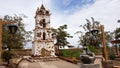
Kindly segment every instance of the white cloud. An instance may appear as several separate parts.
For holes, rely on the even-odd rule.
[[[68,6],[72,1],[73,0],[62,0],[63,5]]]
[[[63,15],[64,16],[60,15],[60,16],[62,19],[62,21],[60,21],[62,24],[68,24],[69,28],[68,27],[68,32],[70,32],[70,34],[74,35],[74,31],[75,32],[79,30],[81,30],[79,27],[79,25],[85,24],[86,22],[85,18],[86,20],[86,18],[91,20],[91,16],[92,17],[96,18],[94,19],[101,22],[101,24],[105,26],[105,31],[112,31],[116,29],[118,27],[120,27],[120,24],[117,23],[117,20],[120,19],[120,9],[119,11],[120,7],[120,0],[96,0],[96,2],[94,4],[90,6],[90,4],[88,7],[88,5],[83,8],[82,10],[78,10],[74,12],[74,13],[70,15],[65,15],[67,16]],[[78,44],[78,36],[74,36],[74,38],[68,41],[72,42],[71,43],[71,44],[76,45]],[[54,17],[56,17],[55,15]],[[57,18],[55,19],[57,20]],[[59,19],[58,21],[59,23]],[[54,22],[54,19],[53,20]]]

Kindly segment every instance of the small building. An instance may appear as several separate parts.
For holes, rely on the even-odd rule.
[[[115,40],[111,41],[112,44],[116,46],[116,52],[119,57],[120,55],[120,40]]]
[[[68,45],[64,46],[59,46],[59,47],[60,51],[62,49],[74,49],[75,47],[71,45]],[[56,45],[55,45],[57,49],[58,49],[58,46]]]

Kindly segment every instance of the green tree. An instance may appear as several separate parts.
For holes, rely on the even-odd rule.
[[[12,49],[22,49],[24,45],[27,41],[30,41],[32,37],[31,34],[33,32],[29,31],[26,31],[25,28],[25,24],[23,22],[23,18],[25,18],[25,16],[16,16],[18,15],[13,16],[5,15],[4,18],[4,22],[15,22],[15,23],[18,27],[18,29],[16,33],[15,32],[14,36],[9,33],[9,29],[8,28],[9,24],[4,24],[3,27],[3,35],[2,33],[3,37],[2,35],[3,39],[2,37],[3,49],[4,49],[8,48],[9,50]]]
[[[62,25],[64,26],[60,26],[60,27],[56,29],[52,28],[53,34],[52,34],[55,39],[57,40],[56,45],[59,45],[64,46],[68,44],[69,44],[69,41],[68,43],[67,38],[71,38],[73,37],[69,35],[71,34],[67,33],[68,32],[64,30],[67,29],[67,25]]]
[[[76,31],[78,32],[75,32],[80,34],[81,32],[81,36],[79,38],[79,44],[82,45],[84,44],[91,45],[95,46],[95,48],[99,48],[99,45],[102,44],[102,39],[100,29],[100,22],[96,21],[95,21],[93,17],[91,17],[92,21],[91,23],[90,20],[86,19],[87,23],[83,25],[80,25],[80,29],[82,27],[84,29],[84,33],[83,31]],[[110,31],[105,31],[105,37],[108,44],[112,39],[111,34],[111,32]],[[94,30],[98,30],[100,32],[98,34],[93,36],[91,32],[92,31]]]
[[[116,28],[115,32],[114,30],[115,36],[116,41],[117,40],[120,39],[120,28]]]
[[[52,32],[54,32],[52,34],[54,39],[57,41],[56,44],[57,45],[59,46],[57,47],[61,46],[65,46],[70,43],[67,41],[67,38],[72,38],[72,36],[68,33],[66,33],[68,32],[64,30],[67,29],[67,25],[62,25],[64,26],[60,26],[60,27],[56,29],[52,28]]]

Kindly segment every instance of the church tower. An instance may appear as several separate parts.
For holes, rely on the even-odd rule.
[[[49,11],[45,9],[44,5],[42,4],[40,8],[37,9],[35,17],[35,23],[34,36],[34,40],[32,46],[32,55],[37,56],[55,56],[55,49],[52,37],[51,33],[52,33],[50,25],[50,15],[51,15]]]

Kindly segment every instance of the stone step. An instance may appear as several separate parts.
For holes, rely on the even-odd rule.
[[[8,67],[2,66],[0,66],[0,68],[6,68]]]
[[[120,66],[113,66],[113,68],[120,68]]]

